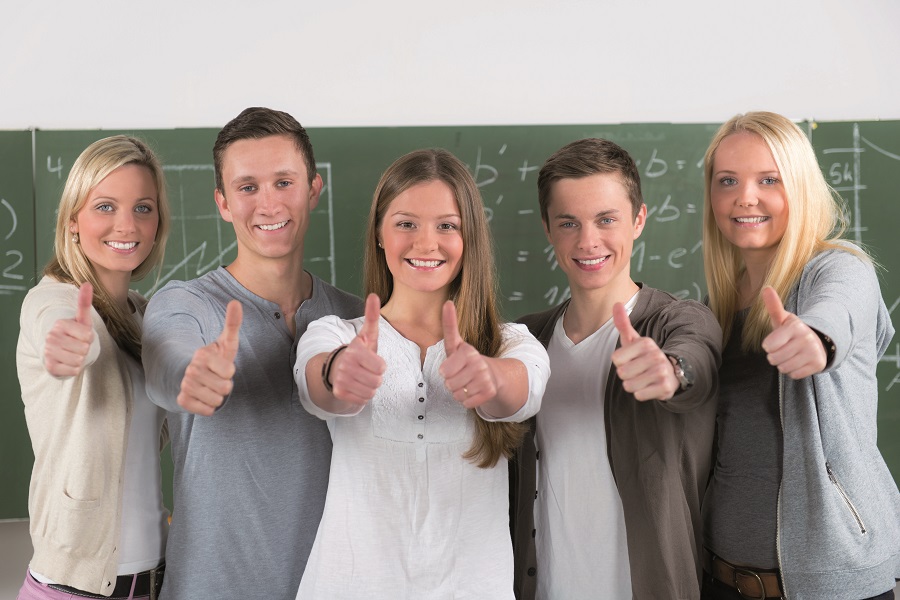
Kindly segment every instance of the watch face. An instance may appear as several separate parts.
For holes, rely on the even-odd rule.
[[[692,366],[681,357],[679,356],[674,356],[676,368],[675,369],[675,373],[681,385],[681,389],[685,390],[692,386],[694,382],[694,374]]]

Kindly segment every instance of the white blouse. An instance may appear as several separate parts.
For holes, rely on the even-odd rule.
[[[364,319],[344,320],[329,315],[311,324],[298,345],[295,375],[303,408],[328,422],[334,444],[329,485],[324,513],[298,592],[297,599],[386,598],[445,599],[456,598],[513,599],[513,558],[509,531],[507,461],[502,458],[493,468],[481,469],[462,457],[475,438],[475,416],[452,398],[438,369],[445,358],[443,340],[427,349],[423,366],[419,346],[401,335],[382,317],[379,322],[378,354],[388,363],[382,384],[374,398],[355,415],[335,415],[322,410],[310,400],[305,375],[306,363],[313,357],[353,340]],[[485,420],[522,422],[537,413],[549,373],[549,360],[544,348],[522,325],[504,324],[502,357],[519,359],[527,368],[529,395],[523,407],[513,415],[499,420],[479,412]]]

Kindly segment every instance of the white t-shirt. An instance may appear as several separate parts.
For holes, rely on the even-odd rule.
[[[509,529],[507,461],[502,458],[494,468],[481,469],[461,456],[470,448],[475,432],[474,416],[451,397],[438,370],[445,357],[443,340],[427,349],[423,365],[419,346],[402,336],[382,317],[379,322],[378,354],[386,360],[387,370],[375,397],[354,416],[336,416],[321,410],[310,401],[304,370],[309,358],[353,340],[363,319],[345,321],[330,316],[312,323],[298,344],[295,372],[301,402],[308,412],[327,420],[334,444],[325,511],[296,598],[302,599],[414,598],[418,600],[462,598],[493,600],[513,600],[513,560]],[[506,324],[502,328],[505,347],[502,357],[520,359],[528,371],[529,397],[518,413],[501,420],[521,422],[537,413],[549,371],[546,351],[522,326]]]
[[[130,357],[126,357],[133,390],[133,407],[125,458],[124,481],[122,508],[122,526],[119,541],[119,575],[139,573],[160,565],[165,554],[168,525],[168,512],[163,503],[159,454],[160,448],[160,433],[165,417],[165,411],[150,400],[146,393],[143,367]],[[134,313],[140,324],[141,315]]]
[[[536,536],[537,600],[559,600],[628,599],[632,597],[631,582],[623,508],[609,464],[604,414],[605,392],[611,360],[619,335],[611,319],[589,337],[575,344],[566,336],[561,317],[557,322],[548,349],[552,373],[537,420],[536,447],[539,453],[537,464],[537,496],[534,506]],[[629,313],[638,299],[636,293],[626,305]]]

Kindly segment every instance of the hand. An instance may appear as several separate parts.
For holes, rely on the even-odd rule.
[[[445,385],[457,402],[469,409],[477,407],[497,397],[498,387],[496,378],[488,363],[487,359],[472,346],[464,341],[459,333],[457,315],[453,302],[448,300],[443,306],[442,319],[445,352],[447,357],[438,370],[445,379]]]
[[[785,310],[778,293],[771,287],[768,286],[762,290],[761,295],[772,324],[772,332],[762,341],[762,347],[767,353],[768,362],[793,379],[800,379],[821,372],[825,368],[827,361],[827,354],[819,336],[797,316]]]
[[[669,359],[658,346],[654,340],[648,337],[641,337],[631,324],[627,311],[622,303],[616,303],[613,308],[613,318],[615,326],[620,335],[621,346],[612,355],[612,362],[616,367],[618,376],[622,380],[624,389],[633,394],[638,401],[671,399],[680,388],[680,384],[674,372],[674,367]]]
[[[95,335],[91,321],[90,311],[92,304],[92,295],[93,289],[91,283],[85,282],[80,287],[77,298],[76,313],[74,319],[60,319],[55,322],[46,339],[44,349],[44,366],[53,377],[66,378],[79,375],[83,369],[85,360]]]
[[[382,382],[383,375],[386,370],[386,362],[377,354],[378,340],[378,330],[380,315],[380,302],[377,294],[369,294],[366,300],[364,320],[357,336],[335,357],[331,367],[330,376],[332,387],[332,393],[338,400],[357,405],[364,405],[372,399]]]
[[[185,371],[177,401],[180,406],[192,413],[209,416],[223,403],[225,397],[232,392],[235,367],[234,362],[239,345],[239,332],[242,321],[242,305],[237,300],[233,300],[227,305],[224,328],[216,341],[197,350]]]

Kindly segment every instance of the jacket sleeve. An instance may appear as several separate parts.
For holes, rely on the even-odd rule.
[[[676,392],[672,399],[659,403],[672,412],[688,412],[716,398],[718,391],[718,370],[721,363],[722,339],[721,328],[709,308],[698,302],[690,300],[671,302],[663,310],[653,336],[665,354],[682,357],[694,371],[694,383],[688,390]]]
[[[883,301],[877,277],[873,265],[848,251],[839,250],[822,254],[801,278],[796,297],[788,301],[787,310],[792,309],[805,324],[830,338],[835,346],[835,356],[825,372],[838,368],[863,337],[869,335],[879,335],[874,344],[880,356],[884,353],[894,332],[888,313]]]

